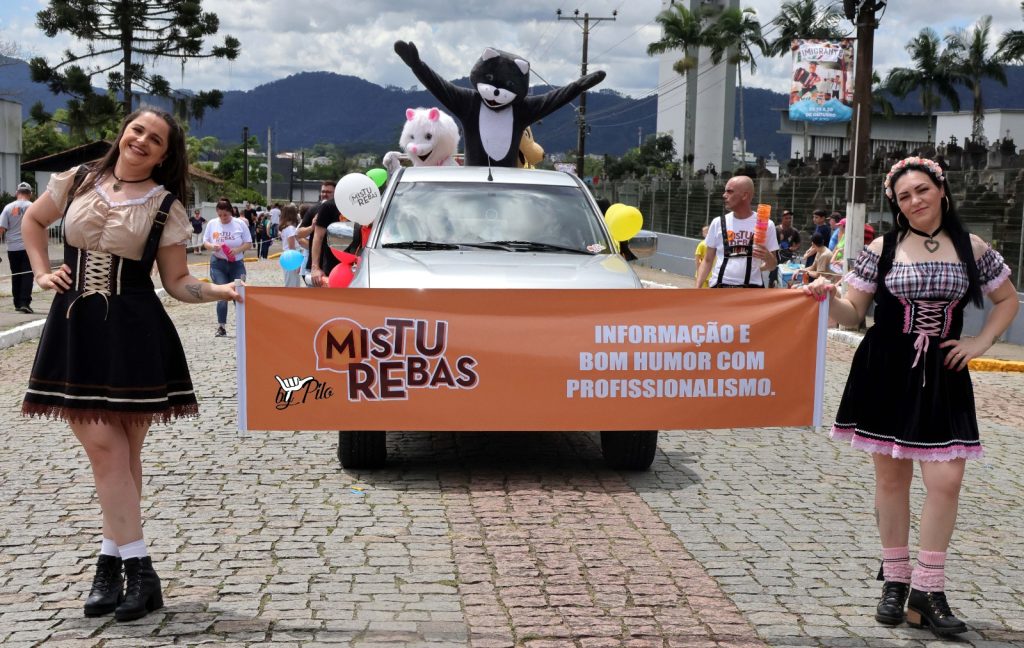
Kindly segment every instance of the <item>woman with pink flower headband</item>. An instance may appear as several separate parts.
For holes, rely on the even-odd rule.
[[[884,582],[875,617],[882,624],[897,625],[905,620],[914,627],[928,627],[940,638],[965,632],[968,627],[953,614],[945,596],[945,557],[954,528],[966,459],[982,457],[968,362],[986,352],[1012,322],[1019,305],[1004,259],[978,236],[968,234],[958,216],[943,169],[931,159],[909,157],[895,164],[883,181],[896,226],[893,230],[864,248],[845,280],[848,292],[842,299],[831,282],[819,279],[803,289],[807,294],[829,302],[830,316],[844,326],[857,326],[864,318],[870,301],[875,301],[874,322],[856,351],[831,436],[873,454],[876,486],[875,507],[882,548],[882,564],[878,578]],[[919,461],[926,494],[920,517],[919,553],[912,568],[909,551],[910,495],[914,460]],[[961,338],[964,308],[969,302],[981,307],[984,294],[994,303],[977,338]]]

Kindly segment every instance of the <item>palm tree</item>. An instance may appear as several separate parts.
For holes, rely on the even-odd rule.
[[[872,70],[871,87],[871,92],[872,98],[871,103],[873,107],[878,109],[885,119],[891,119],[895,114],[895,110],[893,105],[888,96],[887,88],[882,83],[881,79],[876,70]]]
[[[975,142],[983,141],[984,133],[983,128],[984,114],[982,92],[982,81],[986,78],[991,78],[1006,86],[1007,78],[1003,68],[1004,56],[1001,49],[989,54],[989,41],[992,17],[987,15],[980,18],[978,22],[968,31],[958,27],[946,37],[947,49],[956,60],[957,81],[971,90],[973,98],[971,139]]]
[[[756,11],[750,7],[742,10],[736,8],[729,8],[721,11],[705,32],[706,45],[710,48],[710,55],[713,63],[717,65],[726,57],[728,62],[737,66],[740,139],[741,143],[741,158],[745,166],[745,129],[742,76],[743,64],[749,65],[751,73],[755,73],[757,66],[755,55],[757,50],[762,55],[766,54],[768,46],[763,36],[760,23],[756,17]]]
[[[842,38],[846,35],[839,27],[842,17],[836,5],[831,3],[823,8],[818,7],[816,0],[791,0],[781,5],[779,13],[768,25],[777,30],[778,36],[768,44],[767,55],[771,57],[783,56],[790,53],[792,41],[798,39],[810,39],[833,40]]]
[[[948,100],[954,112],[959,112],[960,106],[959,97],[954,86],[956,81],[955,62],[947,51],[943,51],[941,40],[935,31],[930,28],[924,28],[905,47],[910,56],[914,66],[910,68],[894,68],[887,74],[884,88],[897,97],[903,98],[915,91],[919,91],[921,104],[927,119],[927,142],[932,143],[932,114],[944,98]]]
[[[697,92],[697,73],[698,59],[696,54],[703,42],[702,18],[681,4],[673,4],[670,8],[658,14],[655,20],[661,25],[663,32],[661,39],[648,45],[647,54],[653,56],[680,49],[683,55],[673,66],[674,71],[686,78],[686,96],[684,111],[686,124],[683,143],[682,158],[686,164],[692,164],[695,145],[695,112]]]
[[[1024,30],[1017,29],[1009,31],[1003,34],[999,41],[998,50],[1003,52],[1007,61],[1024,61]],[[1024,14],[1024,0],[1021,0],[1021,7],[1022,14]]]

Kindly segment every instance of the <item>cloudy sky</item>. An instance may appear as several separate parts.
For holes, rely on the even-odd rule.
[[[204,9],[219,14],[222,34],[231,34],[242,41],[241,57],[232,63],[201,61],[187,64],[183,81],[179,65],[161,69],[175,88],[245,90],[302,71],[324,70],[361,77],[379,85],[412,86],[417,81],[391,49],[395,39],[415,41],[424,60],[447,79],[466,76],[485,45],[520,54],[533,64],[533,81],[562,84],[579,75],[582,31],[573,21],[556,19],[556,8],[570,16],[574,10],[605,18],[618,10],[617,20],[592,24],[589,45],[590,70],[603,69],[609,74],[603,86],[637,97],[652,94],[658,86],[658,62],[645,54],[647,45],[661,36],[653,17],[663,8],[661,0],[586,0],[567,3],[550,0],[459,0],[455,2],[408,0],[393,3],[367,0],[204,0]],[[876,36],[875,67],[883,74],[891,67],[903,65],[904,45],[924,26],[931,25],[942,34],[955,27],[969,27],[979,17],[979,9],[993,16],[994,33],[1024,28],[1019,0],[986,0],[972,3],[961,0],[890,0]],[[65,48],[83,49],[67,38],[48,39],[35,26],[35,13],[48,4],[43,0],[0,0],[0,40],[18,42],[24,58],[40,54],[53,63]],[[789,60],[761,61],[755,75],[743,74],[748,85],[786,91]],[[778,13],[779,0],[741,0],[741,6],[754,8],[765,25]]]

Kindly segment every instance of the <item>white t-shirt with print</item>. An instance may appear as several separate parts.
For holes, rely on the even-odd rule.
[[[756,212],[743,219],[737,218],[730,212],[725,215],[727,230],[726,240],[732,244],[732,254],[747,254],[754,243],[755,226],[757,221]],[[716,250],[714,266],[709,277],[711,286],[717,285],[721,264],[726,261],[721,228],[721,218],[716,217],[711,221],[705,242],[708,247]],[[726,267],[722,282],[726,285],[743,286],[745,277],[747,261],[744,256],[731,258]],[[774,223],[769,219],[766,235],[765,246],[771,252],[777,251],[779,246]],[[764,285],[762,274],[759,269],[762,262],[754,256],[750,278],[750,283]]]
[[[225,244],[230,248],[235,248],[246,242],[251,243],[252,239],[247,225],[237,218],[232,218],[230,222],[224,225],[218,217],[208,221],[204,235],[204,243],[211,243],[217,247],[213,250],[213,256],[226,260],[227,258],[220,246]]]

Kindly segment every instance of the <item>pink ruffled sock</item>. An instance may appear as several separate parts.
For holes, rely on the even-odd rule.
[[[911,583],[911,570],[909,554],[909,547],[905,547],[885,548],[882,549],[882,563],[883,577],[886,582]]]
[[[917,563],[913,569],[911,581],[912,588],[924,592],[935,592],[944,591],[945,580],[944,575],[944,567],[947,553],[921,550],[918,554]]]

